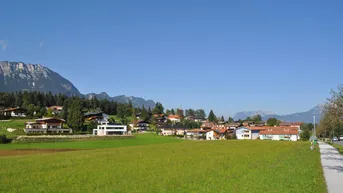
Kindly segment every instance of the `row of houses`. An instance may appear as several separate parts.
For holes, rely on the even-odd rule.
[[[281,140],[296,141],[300,139],[301,123],[284,123],[283,126],[265,126],[267,125],[259,126],[252,126],[253,124],[245,126],[240,123],[232,123],[228,124],[222,123],[212,123],[206,122],[198,129],[191,129],[189,130],[181,128],[160,128],[161,130],[160,135],[166,136],[167,135],[182,135],[186,138],[202,138],[208,140],[214,140],[231,138],[235,137],[239,140],[252,140],[256,139],[267,140]]]
[[[19,107],[15,107],[17,108],[9,108],[2,110],[0,110],[0,114],[5,115],[3,116],[14,117],[26,117],[27,115],[27,109]],[[46,107],[47,110],[50,109],[52,110],[52,114],[55,115],[57,115],[62,112],[63,108],[63,106],[52,106],[50,107]],[[32,113],[35,114],[36,114],[36,112]]]

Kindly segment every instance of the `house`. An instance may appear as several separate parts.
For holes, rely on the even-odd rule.
[[[102,112],[88,112],[84,114],[84,117],[86,121],[95,121],[99,123],[99,124],[106,123],[107,123],[109,119],[109,115],[106,114]]]
[[[216,140],[216,138],[214,136],[214,131],[208,131],[206,134],[206,140]]]
[[[145,121],[141,120],[140,122],[139,120],[133,128],[134,130],[141,131],[147,131],[150,127],[150,122]]]
[[[170,115],[168,116],[168,120],[170,120],[172,122],[177,123],[181,122],[181,116],[177,115]]]
[[[23,108],[18,107],[16,108],[9,108],[1,111],[1,114],[2,112],[4,116],[19,117],[26,117],[27,110]]]
[[[267,129],[268,128],[273,128],[271,127],[266,127],[256,126],[253,126],[249,127],[245,127],[251,131],[251,139],[258,139],[259,137],[260,130],[261,131],[263,131]]]
[[[207,119],[200,118],[193,116],[189,116],[184,119],[190,120],[196,122],[202,122],[206,120]]]
[[[218,128],[216,129],[212,129],[214,132],[214,137],[217,139],[226,139],[226,136],[225,136],[228,131],[228,129],[226,128]]]
[[[237,122],[235,123],[229,123],[225,124],[225,128],[226,127],[231,130],[235,130],[243,125],[241,124],[243,123]]]
[[[253,121],[245,121],[243,122],[243,126],[247,127],[245,126],[251,126],[255,124]]]
[[[126,135],[127,133],[127,127],[126,125],[112,124],[111,124],[107,122],[102,122],[101,124],[97,126],[97,129],[93,129],[93,135],[103,136],[114,135]]]
[[[161,134],[162,136],[166,136],[173,135],[175,134],[175,131],[171,129],[161,129],[160,135]]]
[[[260,139],[263,140],[280,140],[293,141],[297,141],[299,138],[299,132],[297,129],[289,128],[270,128],[260,132]]]
[[[47,107],[47,109],[51,109],[52,110],[52,114],[55,115],[57,115],[61,113],[63,109],[63,106],[50,106],[52,107]]]
[[[153,114],[153,117],[155,117],[158,123],[163,123],[167,121],[167,118],[165,114]]]
[[[251,130],[247,128],[243,127],[236,129],[236,135],[237,139],[241,140],[246,139],[251,139]]]
[[[214,123],[208,122],[203,122],[201,126],[200,127],[200,128],[205,129],[211,129],[216,125]]]
[[[199,129],[192,129],[188,130],[184,130],[186,131],[186,138],[197,138],[206,137],[206,133],[208,132],[207,130]]]
[[[65,120],[57,118],[44,118],[40,119],[36,119],[35,122],[26,122],[24,131],[27,133],[72,133],[72,129],[69,129],[63,128],[63,124],[65,121]]]

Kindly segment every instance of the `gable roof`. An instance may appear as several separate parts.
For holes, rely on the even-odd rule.
[[[181,119],[181,116],[177,115],[170,115],[169,114],[168,119],[173,119],[171,118],[176,119]]]

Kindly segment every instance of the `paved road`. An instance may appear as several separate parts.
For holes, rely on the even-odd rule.
[[[323,167],[324,173],[325,178],[328,190],[329,193],[342,193],[343,191],[343,156],[333,147],[323,142],[319,142],[320,151],[321,155],[321,162]]]
[[[336,141],[333,143],[335,143],[339,144],[343,146],[343,141]]]

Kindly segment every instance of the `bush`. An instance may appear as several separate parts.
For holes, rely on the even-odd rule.
[[[0,144],[4,144],[9,142],[9,141],[6,136],[7,135],[0,135]]]

